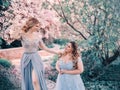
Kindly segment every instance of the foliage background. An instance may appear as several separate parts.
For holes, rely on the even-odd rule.
[[[4,49],[5,48],[9,48],[17,46],[21,46],[21,45],[20,41],[19,44],[14,46],[14,44],[10,44],[11,42],[11,37],[10,37],[13,32],[13,31],[20,30],[20,28],[24,22],[28,17],[29,16],[34,16],[41,20],[43,24],[45,40],[61,45],[61,49],[63,48],[66,43],[72,40],[75,40],[79,45],[80,51],[81,49],[82,57],[81,55],[85,68],[85,72],[81,75],[85,84],[86,88],[89,90],[119,90],[120,88],[119,83],[120,85],[120,30],[120,9],[119,0],[38,0],[34,1],[30,0],[26,1],[22,0],[0,0],[0,37],[1,35],[0,44],[0,48]],[[50,77],[50,79],[55,81],[57,72],[54,77],[54,75]],[[51,65],[54,67],[57,58],[55,56],[53,64]],[[55,39],[56,36],[59,36],[58,39]],[[42,20],[39,18],[43,18]],[[19,7],[24,7],[22,8]]]

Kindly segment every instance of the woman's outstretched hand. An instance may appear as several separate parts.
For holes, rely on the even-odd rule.
[[[40,48],[47,51],[47,52],[59,55],[61,55],[61,52],[62,51],[58,50],[51,49],[46,46],[42,40],[40,40],[39,45]]]

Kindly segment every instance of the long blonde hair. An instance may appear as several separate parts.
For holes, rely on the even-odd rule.
[[[26,24],[22,27],[22,31],[26,33],[27,32],[34,26],[36,26],[34,25],[41,23],[35,18],[31,17],[31,19],[30,17],[28,21],[26,21]]]

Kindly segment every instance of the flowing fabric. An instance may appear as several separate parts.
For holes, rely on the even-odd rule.
[[[26,38],[24,34],[21,38],[22,46],[23,46],[25,51],[22,57],[21,62],[21,66],[22,82],[22,90],[34,90],[32,80],[32,70],[34,69],[36,75],[39,83],[40,88],[42,88],[39,90],[48,90],[47,87],[44,76],[43,62],[42,64],[41,58],[38,53],[39,45],[40,44],[42,40],[40,38],[36,38],[33,40],[29,39],[31,38]],[[39,35],[34,34],[37,36]]]
[[[22,77],[22,90],[34,90],[32,82],[32,70],[34,69],[35,72],[37,76],[41,90],[47,90],[46,81],[45,83],[44,75],[43,64],[39,55],[37,52],[32,52],[28,53],[24,53],[21,61],[21,65]]]

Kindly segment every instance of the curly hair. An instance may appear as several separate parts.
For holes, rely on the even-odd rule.
[[[71,55],[71,57],[73,61],[73,68],[75,69],[79,68],[77,66],[78,60],[80,55],[78,51],[78,46],[76,42],[72,41],[70,42],[72,50]],[[59,58],[66,55],[68,53],[64,52],[62,54],[61,52]]]
[[[78,50],[78,44],[77,46],[76,42],[72,41],[69,43],[71,43],[72,51],[72,55],[73,65],[74,63],[73,67],[74,69],[79,68],[77,66],[79,55],[80,57]]]
[[[39,23],[41,23],[35,18],[31,17],[31,19],[30,17],[28,21],[25,22],[27,23],[23,26],[22,31],[26,32],[25,33],[29,31],[32,27]]]

